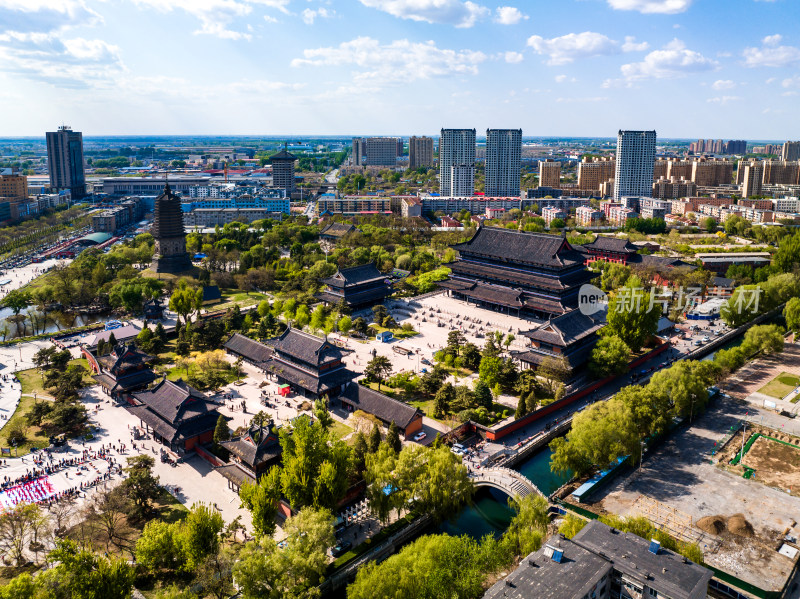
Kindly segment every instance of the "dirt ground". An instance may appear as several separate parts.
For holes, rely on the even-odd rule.
[[[721,389],[737,399],[744,400],[751,394],[758,391],[783,372],[795,374],[800,372],[800,346],[786,343],[784,347],[784,351],[780,354],[756,360],[747,364],[735,373],[720,385]]]
[[[746,454],[743,462],[745,466],[755,469],[754,479],[769,486],[785,490],[796,495],[800,495],[800,448],[789,446],[762,436],[757,439]]]

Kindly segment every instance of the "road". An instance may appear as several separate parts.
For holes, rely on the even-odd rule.
[[[330,184],[335,184],[337,183],[339,178],[338,174],[340,169],[336,168],[338,169],[334,169],[328,173],[325,177],[325,181]]]

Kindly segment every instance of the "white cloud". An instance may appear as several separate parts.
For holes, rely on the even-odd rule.
[[[716,80],[712,85],[713,90],[722,90],[733,89],[736,85],[735,81],[729,80]]]
[[[547,64],[553,66],[571,63],[576,59],[596,56],[617,54],[621,51],[619,43],[600,33],[587,31],[580,33],[572,33],[548,40],[536,35],[530,37],[526,43],[538,54],[548,56]]]
[[[662,49],[653,51],[646,55],[642,62],[626,64],[621,67],[621,71],[625,80],[629,81],[653,78],[658,79],[680,77],[690,73],[703,72],[715,69],[719,64],[715,61],[710,59],[695,51],[687,49],[682,41],[675,39]]]
[[[309,25],[313,24],[316,18],[332,18],[335,14],[335,10],[329,10],[323,7],[321,7],[315,10],[306,8],[302,13],[303,22]]]
[[[782,87],[787,88],[800,88],[800,76],[792,76],[794,77],[784,79],[781,83]]]
[[[733,101],[737,101],[741,99],[740,97],[736,96],[722,96],[720,97],[716,97],[707,99],[707,102],[710,103],[726,104]]]
[[[568,75],[562,74],[557,76],[553,79],[558,83],[563,83],[568,82],[573,83],[577,81],[577,79],[573,77],[570,78]]]
[[[782,92],[782,94],[781,95],[785,97],[797,96],[800,92],[796,91],[785,91],[787,92]]]
[[[480,51],[442,49],[437,47],[433,41],[423,42],[412,42],[406,39],[398,40],[382,46],[379,41],[369,37],[360,37],[333,47],[326,47],[303,50],[303,58],[295,58],[291,63],[292,67],[313,66],[352,66],[357,68],[353,73],[353,78],[357,81],[370,81],[377,85],[383,83],[404,83],[422,79],[428,79],[456,74],[473,75],[478,74],[478,65],[486,60],[487,56]]]
[[[507,25],[514,25],[520,22],[520,21],[529,19],[529,17],[521,12],[518,8],[509,6],[503,6],[496,9],[496,14],[495,21],[500,24]]]
[[[650,48],[647,42],[636,43],[634,36],[626,36],[625,41],[622,46],[622,50],[625,52],[641,51],[645,51]]]
[[[792,46],[784,46],[780,45],[782,38],[781,34],[767,36],[762,39],[762,45],[760,48],[752,47],[745,48],[742,54],[745,59],[745,66],[753,68],[762,67],[784,67],[795,63],[800,62],[800,48]]]
[[[200,29],[194,31],[195,34],[207,34],[225,39],[236,40],[244,39],[249,40],[253,37],[249,34],[229,29],[228,26],[234,19],[248,15],[253,10],[251,5],[248,1],[226,0],[132,0],[136,5],[162,12],[170,12],[174,10],[182,10],[196,17],[200,22]],[[259,0],[259,4],[273,5],[266,3],[272,0]]]
[[[110,84],[111,80],[124,70],[118,47],[101,40],[80,38],[62,39],[54,35],[39,33],[27,34],[7,33],[0,36],[0,70],[33,80],[48,83],[59,87],[76,88],[101,87]]]
[[[568,98],[560,97],[556,99],[556,102],[561,103],[586,103],[601,102],[609,100],[609,98],[604,96],[597,96],[593,97],[586,97]]]
[[[292,0],[246,0],[254,4],[262,5],[267,7],[276,9],[285,14],[290,14],[288,7],[291,1]]]
[[[504,58],[505,62],[514,64],[522,62],[524,57],[521,53],[513,51],[509,51],[504,53]]]
[[[491,13],[490,9],[468,0],[463,2],[459,0],[359,0],[363,5],[380,10],[399,18],[432,23],[447,24],[462,28],[472,27],[478,20],[487,16]]]
[[[0,32],[16,32],[21,33],[44,32],[50,32],[77,25],[92,26],[102,22],[102,17],[96,12],[87,6],[84,0],[0,0]]]
[[[608,4],[613,8],[619,10],[634,10],[646,14],[676,14],[686,11],[692,3],[693,0],[608,0]]]

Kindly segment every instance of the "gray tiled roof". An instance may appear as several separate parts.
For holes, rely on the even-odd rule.
[[[333,276],[325,279],[321,279],[321,283],[340,288],[347,286],[359,285],[369,282],[381,280],[387,278],[377,268],[374,263],[369,263],[364,265],[341,269]]]
[[[541,325],[536,329],[521,334],[530,339],[565,347],[594,333],[605,326],[605,320],[585,315],[578,310],[573,310]]]
[[[556,268],[561,268],[583,263],[583,257],[561,236],[484,226],[479,228],[475,235],[468,242],[451,246],[464,255],[476,255],[500,261],[523,263]]]
[[[255,364],[260,366],[266,363],[270,358],[272,354],[272,349],[266,345],[258,342],[238,333],[234,333],[225,343],[223,347],[230,352],[240,356]]]
[[[163,419],[172,424],[211,411],[216,411],[216,406],[209,402],[204,394],[189,385],[181,379],[174,381],[164,379],[151,390],[133,394],[134,398],[145,405]]]
[[[353,224],[347,223],[348,224],[343,223],[333,222],[328,225],[320,231],[320,236],[341,237],[356,230],[356,228]]]
[[[256,470],[260,464],[271,461],[281,455],[282,451],[277,435],[271,433],[269,428],[254,425],[244,434],[219,444],[239,457],[247,465]]]
[[[403,430],[418,416],[422,415],[419,409],[394,399],[360,384],[352,383],[341,393],[340,398],[358,409],[378,417],[382,421],[388,424],[394,421],[397,426]]]
[[[620,239],[620,238],[598,235],[594,241],[583,245],[584,248],[605,251],[621,253],[637,253],[637,247],[629,242],[628,239]]]
[[[279,353],[285,354],[306,363],[317,366],[343,358],[345,350],[334,345],[323,338],[304,332],[290,326],[278,337],[268,340],[266,344]]]
[[[338,368],[321,376],[317,376],[299,368],[277,360],[270,360],[265,365],[265,371],[280,377],[289,383],[307,390],[317,395],[322,395],[344,383],[353,380],[356,374],[344,368]]]

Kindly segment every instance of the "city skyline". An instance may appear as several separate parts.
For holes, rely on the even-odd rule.
[[[533,136],[611,136],[617,128],[659,130],[661,138],[791,139],[800,119],[792,108],[800,89],[800,35],[794,32],[797,16],[790,1],[732,0],[721,7],[689,0],[576,0],[533,6],[523,1],[385,0],[334,1],[306,0],[125,0],[115,4],[94,0],[0,0],[0,107],[7,116],[0,122],[5,135],[29,136],[52,128],[52,123],[66,122],[91,135],[159,134],[374,135],[403,130],[410,134],[433,135],[441,128],[519,128]],[[746,109],[749,119],[736,118]]]

